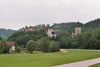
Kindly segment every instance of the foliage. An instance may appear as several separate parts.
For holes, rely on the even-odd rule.
[[[96,31],[96,36],[100,41],[100,29],[99,27]]]
[[[8,41],[14,41],[15,42],[20,46],[26,47],[26,43],[30,40],[36,41],[41,38],[45,36],[46,36],[45,33],[45,31],[43,30],[39,30],[41,31],[36,31],[22,32],[16,32],[10,36],[8,37]]]
[[[8,53],[9,53],[9,51],[11,47],[8,45],[7,44],[3,39],[0,43],[0,54],[5,53],[3,54]]]
[[[55,52],[59,51],[60,47],[59,48],[59,43],[56,41],[51,41],[49,47],[49,52]]]
[[[100,49],[100,40],[96,40],[95,44],[93,45],[95,45],[95,49]]]
[[[49,52],[48,48],[49,49],[50,42],[50,38],[48,37],[44,37],[42,38],[38,41],[39,47],[40,45],[40,50],[44,52]]]
[[[18,53],[22,52],[21,51],[21,47],[20,46],[16,46],[15,51]]]
[[[15,31],[16,30],[12,30],[8,29],[9,30],[4,29],[0,29],[0,36],[1,36],[5,39],[7,39],[8,36],[13,34]]]
[[[36,44],[35,41],[31,40],[28,42],[27,42],[26,46],[27,50],[31,53],[33,53],[33,52],[35,49]]]
[[[0,35],[0,41],[3,39]]]

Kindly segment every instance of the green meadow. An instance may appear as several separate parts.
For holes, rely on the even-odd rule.
[[[96,64],[88,67],[100,67],[100,63],[98,64]]]
[[[57,53],[42,53],[28,54],[1,54],[0,57],[0,67],[49,67],[53,66],[58,65],[69,63],[80,61],[89,60],[87,59],[92,59],[100,57],[100,51],[96,51],[82,50],[68,50],[67,53],[55,52]]]

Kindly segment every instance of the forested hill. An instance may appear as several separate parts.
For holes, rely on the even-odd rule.
[[[15,32],[15,30],[7,29],[0,29],[0,36],[1,36],[5,39],[7,39],[7,37]]]
[[[63,23],[55,23],[52,25],[58,34],[59,33],[66,31],[71,34],[73,32],[75,32],[75,28],[77,24],[77,22],[67,22]],[[96,19],[94,20],[93,20],[89,22],[88,22],[85,24],[81,23],[82,31],[83,32],[84,32],[91,29],[93,31],[94,31],[98,28],[100,27],[100,19]],[[17,31],[13,30],[7,29],[9,30],[4,29],[0,29],[0,36],[1,36],[5,39],[10,35],[14,33],[15,32]],[[18,31],[22,31],[20,30],[22,29],[18,30]]]
[[[53,26],[57,33],[62,33],[60,32],[67,31],[69,33],[75,32],[74,31],[74,30],[77,24],[77,22],[65,22],[67,23],[62,23],[56,24],[56,22]],[[80,22],[81,26],[83,26],[82,22],[81,24]]]
[[[71,34],[73,32],[75,32],[75,28],[77,24],[77,22],[67,22],[65,23],[60,23],[56,24],[56,22],[53,26],[58,34],[59,33],[66,31]],[[80,23],[80,24],[82,28],[82,32],[84,32],[88,30],[90,30],[94,31],[98,28],[100,27],[100,19],[97,19],[93,20],[89,22],[85,23],[87,24]]]

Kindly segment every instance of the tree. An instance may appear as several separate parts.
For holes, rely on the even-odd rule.
[[[59,51],[60,47],[59,48],[59,43],[56,41],[51,41],[49,47],[49,51],[51,52],[55,52]]]
[[[49,52],[48,48],[49,49],[50,42],[50,38],[48,37],[44,37],[42,38],[38,41],[38,45],[39,45],[41,51],[45,52]]]
[[[100,41],[100,29],[99,27],[96,31],[96,36]]]
[[[7,44],[3,39],[0,43],[0,53],[9,53],[9,51],[11,47],[12,46],[7,45]]]
[[[70,37],[68,37],[66,43],[66,47],[67,49],[72,48],[72,38]]]
[[[73,43],[72,47],[74,48],[78,48],[82,45],[83,41],[82,38],[83,40],[82,35],[83,34],[77,34],[73,39]]]
[[[95,45],[95,49],[100,49],[100,40],[96,40]]]
[[[28,42],[27,42],[26,46],[27,50],[31,53],[33,53],[33,52],[35,49],[36,44],[35,41],[31,40]]]
[[[3,39],[0,35],[0,41]]]

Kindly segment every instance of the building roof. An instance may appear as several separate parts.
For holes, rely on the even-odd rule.
[[[8,44],[6,45],[15,46],[15,43],[10,41],[6,43]]]
[[[53,29],[55,28],[51,27],[43,27],[42,29],[44,30]]]
[[[76,27],[81,27],[79,22],[78,22]]]

